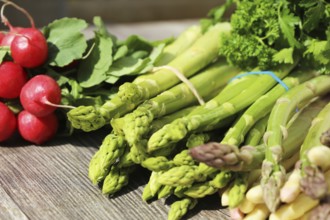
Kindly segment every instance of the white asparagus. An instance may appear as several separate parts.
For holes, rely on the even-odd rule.
[[[280,206],[274,213],[270,214],[269,219],[270,220],[284,220],[282,219],[289,220],[293,220],[299,218],[305,214],[307,212],[318,205],[320,201],[319,200],[315,200],[303,193],[300,193],[296,199],[290,203]]]
[[[253,203],[246,198],[245,197],[241,203],[240,203],[238,207],[241,211],[242,212],[245,214],[250,213],[254,209],[256,204]]]
[[[294,201],[296,197],[300,194],[301,190],[300,189],[301,171],[300,169],[294,169],[290,176],[289,174],[288,180],[285,183],[281,189],[280,194],[280,198],[282,202],[289,203]]]
[[[244,216],[244,212],[243,214],[239,208],[231,208],[233,209],[229,209],[229,212],[231,220],[243,220]]]
[[[327,171],[330,167],[330,148],[326,146],[321,145],[321,146],[314,147],[310,149],[307,153],[308,160],[313,164],[320,167],[323,171]]]
[[[253,210],[248,214],[245,216],[244,220],[266,220],[268,217],[270,213],[270,212],[266,205],[264,204],[257,204]]]
[[[258,184],[252,187],[247,191],[246,196],[247,200],[248,200],[255,204],[260,204],[264,203],[264,202],[262,194],[262,188],[260,184]]]

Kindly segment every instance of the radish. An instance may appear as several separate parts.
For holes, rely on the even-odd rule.
[[[16,28],[11,27],[11,30],[2,37],[0,42],[0,46],[8,46],[10,47],[13,40],[17,34],[22,28],[20,27],[14,27]]]
[[[18,33],[14,38],[10,46],[11,54],[14,61],[15,62],[26,68],[34,68],[39,66],[43,64],[46,60],[48,56],[48,47],[47,42],[42,32],[32,26],[31,28],[24,28],[18,32]]]
[[[34,68],[39,66],[43,64],[46,60],[48,56],[48,47],[46,39],[42,32],[36,28],[33,20],[30,14],[23,8],[10,1],[6,1],[4,5],[1,8],[1,19],[3,23],[9,27],[10,31],[5,38],[1,43],[2,46],[10,46],[11,54],[14,61],[15,62],[26,68]],[[11,5],[26,15],[30,21],[31,25],[29,28],[13,27],[3,13],[4,9],[7,5]]]
[[[17,126],[17,120],[14,114],[8,107],[8,106],[1,102],[0,103],[0,142],[4,141],[10,138],[16,130]]]
[[[28,78],[27,74],[21,66],[15,63],[8,61],[6,61],[0,64],[0,98],[3,98],[10,99],[19,97],[22,88],[28,80]]]
[[[1,44],[1,43],[3,39],[6,35],[5,33],[1,31],[0,34],[0,46]]]
[[[53,113],[47,115],[43,117],[38,117],[25,110],[24,110],[19,113],[18,118],[18,128],[19,132],[23,139],[24,139],[32,143],[40,145],[48,141],[54,137],[57,131],[59,124],[57,116]]]
[[[61,96],[61,90],[59,86],[55,80],[48,75],[40,74],[42,75],[37,75],[31,78],[23,87],[20,94],[20,101],[24,109],[35,115],[39,117],[45,116],[55,111],[56,108],[60,106]]]

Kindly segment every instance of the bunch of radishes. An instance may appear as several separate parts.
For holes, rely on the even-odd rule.
[[[59,124],[55,111],[61,100],[61,89],[55,80],[46,74],[39,74],[32,76],[28,75],[27,71],[42,66],[46,62],[48,55],[48,48],[46,39],[40,30],[35,27],[33,20],[26,11],[10,1],[3,1],[4,3],[1,9],[1,21],[9,27],[9,31],[0,35],[0,47],[9,47],[10,55],[0,63],[0,142],[7,140],[17,131],[27,141],[37,144],[42,144],[50,139],[56,134]],[[26,28],[20,27],[13,27],[3,14],[3,8],[10,4],[27,15],[31,22],[31,27]],[[5,103],[14,99],[18,100],[22,108],[19,112],[13,112]]]

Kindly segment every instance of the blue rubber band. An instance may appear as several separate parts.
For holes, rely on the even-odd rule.
[[[287,85],[277,76],[276,75],[274,72],[270,71],[251,71],[253,72],[249,72],[241,74],[240,74],[230,79],[232,80],[228,81],[230,82],[235,79],[238,78],[239,78],[249,75],[260,75],[265,74],[270,76],[281,85],[285,88],[286,91],[290,90],[289,89]]]

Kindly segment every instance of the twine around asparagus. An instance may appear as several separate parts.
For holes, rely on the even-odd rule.
[[[171,66],[165,65],[163,66],[153,67],[153,72],[157,71],[161,69],[165,69],[169,70],[175,74],[181,81],[187,85],[190,91],[191,91],[198,101],[200,105],[206,104],[205,103],[205,102],[198,92],[197,90],[191,82],[186,78],[184,74],[183,74],[177,69]]]

